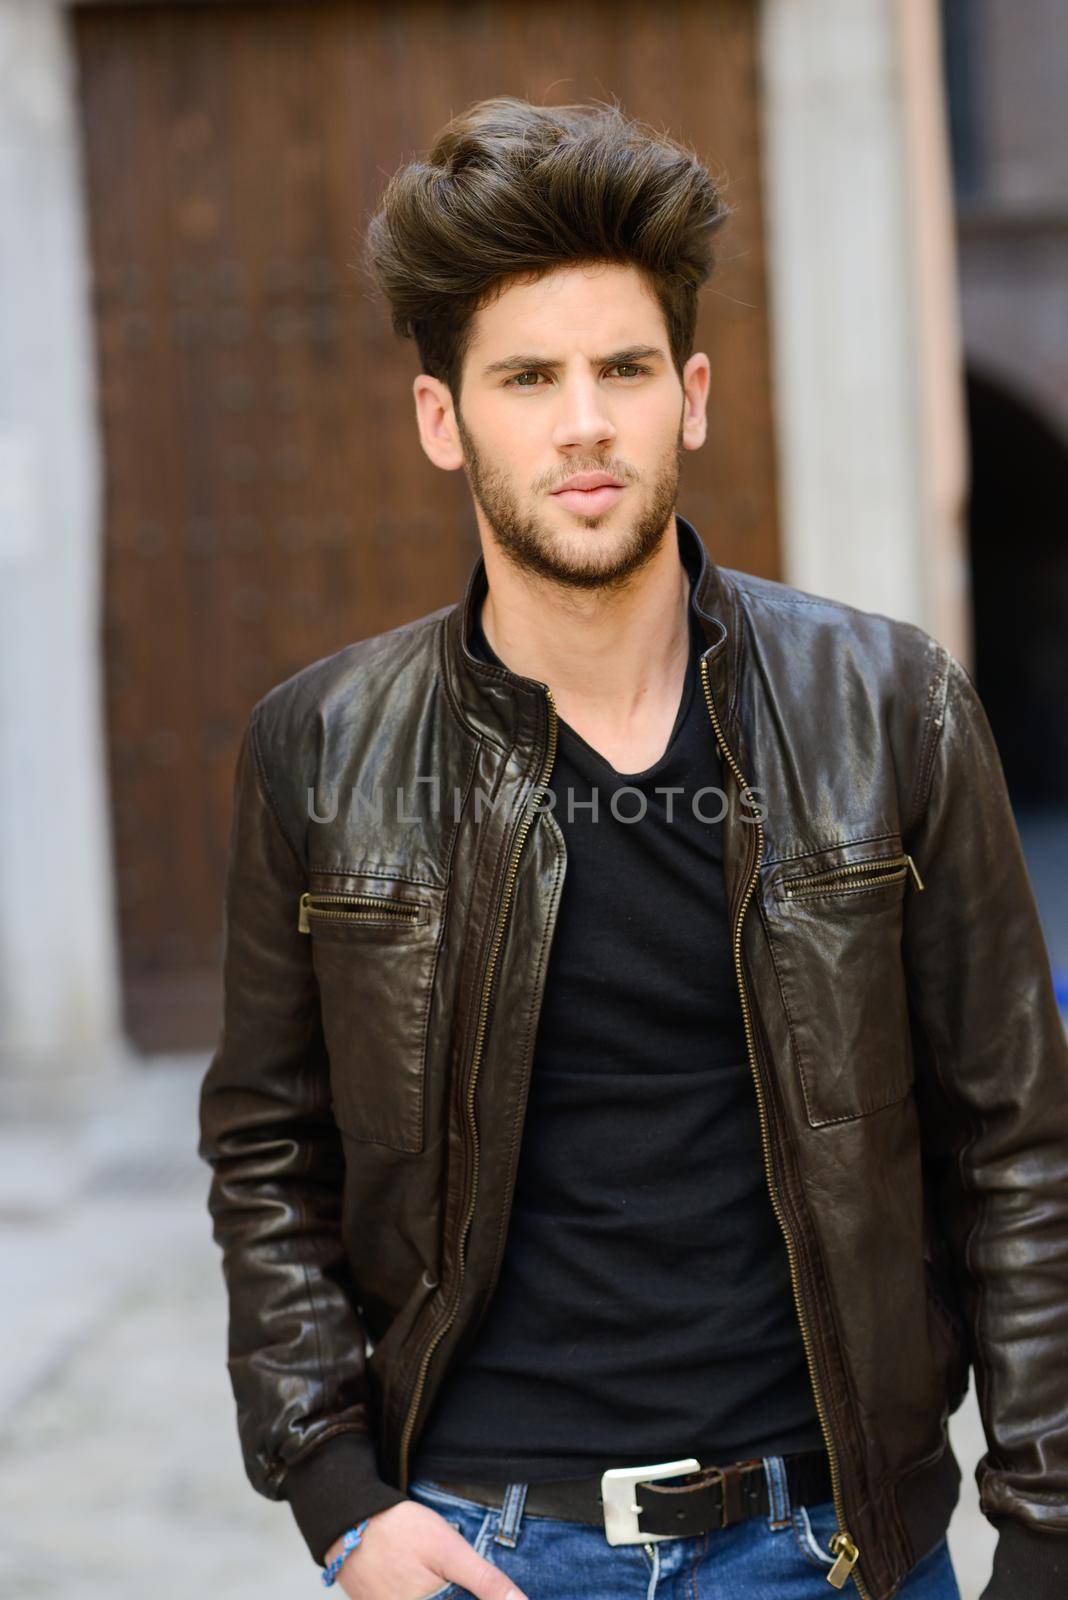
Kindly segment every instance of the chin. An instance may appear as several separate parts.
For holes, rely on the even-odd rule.
[[[561,561],[572,559],[577,567],[584,568],[596,557],[597,565],[609,565],[630,546],[631,537],[628,528],[608,527],[604,519],[576,520],[572,528],[562,535],[551,533],[543,542],[543,547]]]
[[[545,548],[560,573],[567,572],[576,582],[594,585],[601,579],[614,579],[631,567],[632,537],[629,530],[606,529],[579,526],[569,539],[549,541]]]

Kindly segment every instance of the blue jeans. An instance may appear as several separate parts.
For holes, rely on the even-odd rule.
[[[791,1504],[782,1456],[764,1458],[774,1501],[769,1512],[703,1535],[611,1546],[598,1526],[523,1513],[527,1484],[509,1484],[502,1507],[493,1509],[446,1493],[430,1479],[414,1479],[407,1493],[451,1521],[480,1555],[514,1579],[530,1600],[832,1600],[837,1593],[856,1593],[851,1582],[840,1592],[825,1581],[834,1558],[826,1546],[838,1527],[832,1500],[807,1506]],[[899,1600],[962,1600],[944,1537],[915,1567],[898,1592]],[[469,1591],[449,1582],[421,1600],[471,1600]]]

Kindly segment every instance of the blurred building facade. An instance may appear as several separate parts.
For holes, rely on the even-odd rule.
[[[217,1021],[222,889],[234,752],[249,706],[276,680],[345,643],[458,599],[478,546],[465,486],[422,460],[409,407],[414,350],[398,345],[354,272],[359,232],[392,168],[428,143],[448,114],[478,97],[504,92],[557,100],[618,96],[624,109],[689,140],[727,177],[735,221],[698,332],[714,363],[709,447],[688,465],[680,504],[720,561],[919,622],[973,664],[956,246],[938,10],[924,0],[688,0],[656,9],[609,53],[583,5],[499,6],[494,30],[454,7],[380,10],[337,0],[95,4],[0,0],[0,210],[5,218],[0,305],[0,771],[5,826],[0,831],[0,1082],[17,1087],[111,1073],[146,1051],[211,1046]],[[1026,397],[1049,420],[1066,395],[1053,364]],[[964,273],[969,346],[988,289],[978,263]]]
[[[1063,91],[1068,47],[1068,9],[1057,0],[1031,0],[1024,8],[1005,0],[945,0],[945,52],[952,139],[971,464],[969,551],[973,576],[976,681],[996,734],[1014,798],[1030,807],[1068,807],[1068,267],[1068,102]]]

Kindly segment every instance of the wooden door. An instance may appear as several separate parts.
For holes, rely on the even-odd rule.
[[[553,102],[617,96],[624,109],[689,140],[729,181],[735,213],[723,263],[704,298],[699,341],[713,365],[710,442],[687,460],[681,505],[722,563],[777,576],[778,544],[759,161],[755,12],[748,0],[688,0],[659,6],[581,3],[307,3],[87,5],[72,13],[81,95],[106,483],[103,634],[114,842],[127,1033],[144,1049],[210,1046],[219,1021],[222,894],[235,747],[252,702],[284,676],[346,644],[458,599],[479,546],[464,474],[436,471],[418,448],[410,386],[418,367],[414,345],[398,341],[355,270],[361,231],[391,170],[427,145],[446,118],[475,99],[506,92]]]

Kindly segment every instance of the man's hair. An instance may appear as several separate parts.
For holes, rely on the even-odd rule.
[[[712,235],[730,213],[720,187],[693,149],[624,114],[614,102],[541,107],[513,96],[485,98],[451,119],[438,134],[426,159],[416,159],[392,174],[365,234],[365,271],[388,301],[394,332],[416,340],[422,369],[446,384],[458,406],[463,363],[471,338],[474,313],[514,281],[533,281],[561,266],[605,261],[638,267],[661,306],[668,330],[671,357],[680,376],[695,342],[698,290],[713,271]]]

